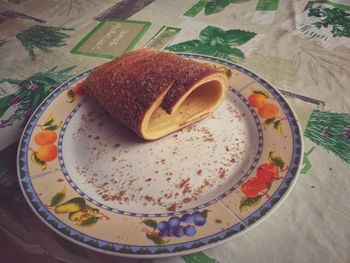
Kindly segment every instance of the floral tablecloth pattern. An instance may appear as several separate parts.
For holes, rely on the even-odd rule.
[[[276,0],[125,0],[121,1],[103,0],[5,0],[0,3],[0,218],[0,240],[1,248],[0,261],[17,262],[174,262],[350,262],[350,203],[347,198],[350,185],[349,167],[350,163],[350,29],[350,2],[346,0],[286,0],[282,1]],[[272,216],[249,232],[221,246],[188,256],[149,260],[118,258],[91,251],[70,242],[52,232],[36,217],[27,204],[19,188],[16,169],[16,155],[19,137],[26,121],[43,99],[59,85],[76,74],[109,60],[100,56],[88,56],[71,50],[79,43],[83,43],[86,35],[103,20],[118,19],[120,24],[115,29],[123,28],[123,21],[141,21],[146,25],[129,46],[131,50],[147,45],[168,51],[202,54],[221,58],[241,65],[253,71],[268,81],[282,92],[296,111],[304,132],[305,155],[300,177],[290,196]],[[124,29],[123,34],[127,35],[132,31]]]

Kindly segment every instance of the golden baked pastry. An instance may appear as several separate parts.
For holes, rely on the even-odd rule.
[[[94,70],[83,83],[84,90],[102,105],[111,116],[146,140],[154,140],[194,123],[204,118],[214,111],[224,99],[228,86],[228,80],[225,74],[205,64],[184,58],[174,53],[162,52],[152,49],[141,49],[125,54],[114,60],[103,64]]]

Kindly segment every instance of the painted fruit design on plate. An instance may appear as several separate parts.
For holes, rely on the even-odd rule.
[[[197,232],[196,226],[197,227],[205,226],[209,210],[205,210],[201,211],[196,211],[192,213],[188,213],[184,214],[180,217],[176,216],[171,217],[166,221],[160,221],[158,222],[152,219],[146,219],[140,222],[150,228],[144,228],[142,231],[146,232],[146,237],[151,240],[156,244],[159,245],[168,243],[170,241],[170,237],[182,238],[182,237],[186,236],[190,237],[195,235]]]
[[[287,118],[281,118],[278,116],[279,112],[279,110],[278,106],[273,103],[274,101],[272,100],[267,92],[263,90],[253,89],[252,94],[248,97],[248,101],[251,106],[256,109],[258,114],[260,118],[264,119],[263,125],[264,129],[266,129],[271,126],[274,130],[279,132],[282,133],[282,121],[286,119]]]
[[[82,82],[79,82],[73,87],[67,91],[66,95],[67,97],[67,101],[70,103],[74,102],[77,96],[81,96],[85,95],[85,91],[83,87]]]
[[[226,74],[226,75],[229,79],[232,75],[232,72],[230,68],[222,65],[218,66],[216,64],[210,63],[202,63],[216,69]]]
[[[258,167],[256,172],[256,176],[250,178],[245,182],[241,186],[241,191],[245,196],[241,198],[239,207],[241,212],[249,207],[258,205],[263,198],[263,197],[270,198],[268,193],[274,181],[282,179],[281,173],[285,172],[288,168],[285,164],[281,157],[277,155],[271,151],[268,158],[269,162],[262,164]]]
[[[86,227],[95,225],[99,220],[104,219],[108,220],[111,219],[99,211],[99,209],[90,206],[86,204],[86,200],[81,197],[72,198],[67,201],[63,202],[66,197],[66,188],[64,188],[59,192],[57,193],[51,198],[49,207],[54,210],[55,214],[68,214],[68,220],[75,222],[76,226]]]
[[[37,146],[35,149],[29,148],[32,152],[31,157],[31,161],[36,164],[40,167],[42,171],[46,170],[47,166],[47,162],[54,161],[57,157],[58,152],[56,143],[57,139],[57,135],[56,130],[61,127],[62,121],[58,122],[55,122],[55,116],[51,113],[49,117],[45,120],[43,124],[37,124],[36,126],[42,129],[34,135],[34,140]]]

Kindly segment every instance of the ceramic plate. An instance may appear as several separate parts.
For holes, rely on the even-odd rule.
[[[225,100],[214,114],[201,122],[159,140],[151,142],[143,142],[134,134],[111,119],[104,110],[84,95],[76,85],[88,76],[91,70],[84,72],[65,83],[48,96],[32,116],[23,133],[18,152],[18,171],[21,187],[29,203],[38,216],[51,228],[68,239],[86,247],[107,253],[131,257],[154,257],[187,254],[222,243],[249,229],[265,218],[286,197],[297,177],[302,159],[302,141],[300,128],[294,113],[281,95],[265,81],[246,69],[228,62],[203,56],[184,55],[211,65],[225,72],[230,78],[230,90]]]

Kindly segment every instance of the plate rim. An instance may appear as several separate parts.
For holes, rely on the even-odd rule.
[[[299,144],[300,151],[297,156],[299,156],[299,161],[295,173],[292,177],[285,192],[280,197],[274,205],[270,209],[251,224],[245,225],[244,221],[248,219],[253,214],[262,208],[262,206],[255,210],[244,219],[239,219],[239,222],[222,231],[216,233],[209,236],[216,236],[220,233],[229,229],[237,225],[242,225],[245,227],[237,232],[232,234],[226,238],[224,237],[220,240],[205,244],[195,248],[187,248],[182,244],[183,249],[181,251],[171,252],[165,252],[145,254],[129,253],[113,251],[93,246],[78,240],[62,232],[56,227],[50,224],[39,212],[30,201],[22,182],[20,167],[20,155],[22,148],[22,144],[26,131],[32,120],[39,110],[51,95],[76,78],[82,76],[97,67],[94,67],[84,71],[72,77],[60,85],[49,94],[37,107],[27,122],[20,137],[17,153],[16,165],[17,167],[17,175],[22,193],[31,208],[34,212],[51,230],[70,241],[83,247],[89,249],[102,253],[117,256],[133,258],[155,258],[177,256],[193,253],[217,246],[234,239],[234,238],[238,237],[257,226],[269,217],[284,202],[291,192],[295,185],[300,175],[300,171],[302,167],[302,163],[304,152],[304,148],[303,135],[299,120],[295,112],[278,89],[273,86],[263,78],[249,69],[236,64],[227,60],[206,55],[196,54],[181,53],[179,54],[189,58],[204,60],[235,68],[242,73],[254,78],[258,78],[261,82],[265,84],[276,93],[285,104],[285,107],[289,108],[290,112],[291,113],[287,114],[283,108],[284,112],[286,116],[290,115],[291,119],[295,121],[296,131],[293,130],[293,126],[288,122],[292,132],[292,143],[295,144],[295,136],[299,134],[300,138]],[[157,245],[153,246],[142,246],[145,247],[155,247],[162,248],[162,245]],[[193,243],[198,240],[192,240],[184,243]],[[282,183],[281,183],[275,191],[274,194],[278,191]],[[209,238],[208,236],[200,238],[201,239]],[[98,240],[95,236],[91,238]],[[272,199],[270,198],[265,203]],[[172,245],[177,247],[177,244]],[[124,247],[127,245],[121,245]]]

